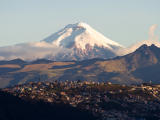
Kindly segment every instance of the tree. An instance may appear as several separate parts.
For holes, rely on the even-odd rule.
[[[79,78],[77,83],[81,83],[81,80]]]

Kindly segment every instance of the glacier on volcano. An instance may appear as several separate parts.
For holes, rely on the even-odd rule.
[[[75,50],[73,51],[75,52],[62,58],[56,57],[56,59],[55,59],[54,55],[52,59],[57,60],[57,59],[62,60],[82,60],[86,59],[99,58],[108,59],[112,58],[116,56],[115,51],[116,50],[120,48],[124,48],[123,46],[107,38],[100,33],[95,30],[88,25],[88,24],[80,22],[81,23],[71,24],[67,25],[66,27],[62,29],[48,37],[42,40],[43,41],[54,44],[62,48],[67,48]]]

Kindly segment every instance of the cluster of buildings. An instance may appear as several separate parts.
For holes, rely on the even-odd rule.
[[[159,92],[160,92],[160,85],[148,86],[143,85],[139,86],[129,86],[129,89],[125,91],[121,90],[115,91],[102,91],[104,92],[91,91],[90,88],[92,87],[86,84],[90,84],[99,85],[99,83],[90,83],[86,82],[68,81],[62,82],[56,81],[54,82],[29,82],[28,84],[20,85],[14,85],[10,87],[1,89],[3,91],[9,92],[16,96],[17,95],[23,99],[34,99],[39,100],[41,99],[47,102],[54,102],[59,103],[62,101],[67,104],[69,104],[73,107],[82,107],[82,109],[85,109],[91,111],[93,115],[98,116],[105,120],[136,120],[136,116],[140,116],[141,119],[145,120],[145,116],[155,116],[159,118],[160,118],[160,113],[155,112],[153,111],[160,110],[160,96]],[[138,95],[132,94],[135,90],[148,91],[151,96],[153,96],[154,100]],[[109,110],[105,110],[102,104],[103,103],[107,103],[109,102],[114,103],[114,105],[120,106],[124,109],[118,109],[114,108],[114,106]],[[115,96],[124,92],[124,94],[126,92],[125,98],[124,96],[122,99],[117,96],[118,97]],[[75,88],[76,89],[80,91],[72,95],[70,92],[69,92],[72,88],[73,92]],[[110,85],[110,81],[105,83],[100,83]],[[125,87],[125,84],[121,86]]]

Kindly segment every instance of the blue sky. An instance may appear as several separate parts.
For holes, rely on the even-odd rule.
[[[25,1],[19,0],[0,0],[0,46],[5,46],[14,45],[19,43],[39,41],[45,38],[63,28],[68,24],[73,24],[79,22],[83,22],[89,24],[93,28],[101,33],[108,38],[126,47],[130,45],[139,41],[146,40],[148,39],[148,32],[150,27],[154,24],[158,25],[153,33],[160,37],[160,0],[79,0],[81,1],[73,0],[29,0]]]

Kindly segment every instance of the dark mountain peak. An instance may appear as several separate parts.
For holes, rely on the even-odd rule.
[[[148,48],[149,47],[145,44],[144,44],[137,49],[142,50],[144,50]]]
[[[152,43],[151,48],[159,48],[153,44]]]
[[[153,44],[149,47],[149,48],[151,52],[155,55],[159,62],[160,62],[160,48],[156,46]]]
[[[141,52],[145,52],[147,50],[148,52],[149,48],[148,50],[149,47],[145,44],[141,45],[138,49],[135,50],[137,51],[133,52],[134,53]],[[131,54],[132,54],[132,53],[131,53]]]
[[[150,49],[156,51],[160,49],[160,47],[159,49],[156,45],[152,44],[150,47]]]
[[[8,61],[8,64],[15,64],[22,65],[28,63],[24,61],[19,58],[17,59],[13,59],[15,60]]]
[[[0,64],[22,64],[26,63],[26,62],[18,58],[19,59],[15,59],[8,61],[5,60],[1,61],[0,60]]]
[[[151,50],[158,50],[159,48],[154,44],[153,44],[150,46],[149,46],[145,44],[144,44],[137,49],[138,50],[146,50],[148,48]]]
[[[45,63],[49,63],[54,62],[54,61],[43,59],[39,59],[30,63],[34,64],[38,64]]]
[[[139,47],[136,51],[125,56],[125,58],[127,62],[129,65],[128,69],[131,71],[132,71],[138,68],[145,67],[152,65],[155,65],[158,61],[158,60],[155,54],[150,50],[150,46],[148,46],[145,44],[143,44],[143,45]]]
[[[19,58],[18,59],[14,59],[9,62],[18,63],[26,63],[26,62]]]

